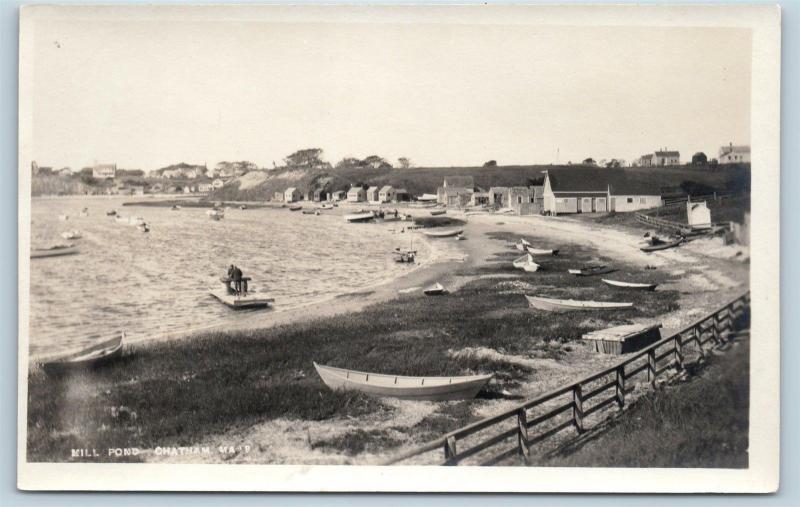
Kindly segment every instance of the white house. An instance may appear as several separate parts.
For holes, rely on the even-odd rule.
[[[113,179],[116,174],[116,164],[101,164],[93,166],[93,177],[97,179]]]
[[[301,192],[295,187],[288,187],[284,192],[284,202],[290,203],[292,202],[296,202],[301,200],[303,196]]]
[[[366,191],[360,186],[354,186],[349,189],[347,196],[347,202],[361,202],[366,201]]]
[[[599,212],[615,211],[625,212],[662,206],[662,200],[659,187],[650,178],[639,178],[633,181],[623,168],[569,167],[567,168],[553,168],[546,171],[543,192],[543,211],[552,214]]]
[[[727,146],[720,147],[718,160],[720,164],[731,163],[748,163],[751,161],[750,152],[750,146],[746,145],[735,146],[731,143]]]
[[[392,202],[394,199],[396,194],[395,190],[392,186],[386,185],[381,188],[379,192],[378,198],[379,202],[384,203]]]
[[[677,151],[662,150],[664,151],[656,151],[654,154],[653,165],[659,166],[670,165],[680,165],[680,153]]]
[[[366,191],[366,197],[367,201],[371,203],[375,203],[379,202],[379,197],[380,189],[376,186],[370,186]]]

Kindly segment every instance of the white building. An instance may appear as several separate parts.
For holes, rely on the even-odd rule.
[[[658,185],[647,178],[632,182],[624,169],[616,168],[571,167],[567,168],[554,168],[546,171],[543,192],[543,211],[552,214],[601,212],[611,211],[626,212],[659,207],[663,204]]]
[[[727,146],[720,147],[718,159],[720,164],[733,163],[748,163],[751,161],[750,150],[750,146],[746,145],[735,146],[731,143]]]
[[[387,185],[381,188],[379,192],[378,197],[379,202],[384,203],[392,202],[395,198],[396,193],[394,187]]]

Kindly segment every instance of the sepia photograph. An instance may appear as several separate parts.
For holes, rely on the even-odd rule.
[[[780,10],[772,6],[632,7],[533,6],[28,6],[20,14],[19,276],[19,485],[21,489],[375,491],[775,491],[778,479]]]

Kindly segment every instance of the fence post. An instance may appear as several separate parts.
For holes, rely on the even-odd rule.
[[[518,452],[524,462],[527,464],[529,463],[529,451],[528,438],[527,423],[526,408],[520,408],[517,413],[518,431]]]
[[[655,386],[656,376],[656,349],[651,349],[648,353],[648,379],[651,385],[651,386]]]
[[[682,335],[679,333],[675,335],[675,358],[676,368],[681,372],[684,368],[684,357],[682,349],[683,342]]]
[[[616,370],[616,397],[619,410],[621,411],[624,409],[625,401],[625,366],[621,364]]]
[[[454,436],[451,436],[446,438],[444,447],[445,459],[447,461],[446,465],[457,465],[457,461],[449,462],[449,460],[453,459],[456,454],[456,440]]]
[[[701,342],[703,333],[702,326],[701,322],[694,330],[695,336],[695,340],[699,349],[699,353],[702,358],[705,358],[705,350]]]
[[[573,422],[575,426],[578,433],[582,433],[584,431],[583,422],[583,416],[582,393],[581,385],[579,384],[573,388]]]

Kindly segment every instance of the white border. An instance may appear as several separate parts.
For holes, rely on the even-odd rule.
[[[22,7],[20,24],[19,257],[19,317],[18,488],[32,490],[313,491],[386,492],[774,492],[778,488],[780,399],[779,248],[780,126],[780,9],[776,6],[490,6],[182,6]],[[49,17],[100,19],[124,17],[130,19],[215,19],[268,20],[274,22],[445,23],[587,26],[731,27],[750,28],[753,35],[751,137],[752,150],[753,224],[751,241],[752,321],[750,435],[750,467],[745,470],[693,469],[642,469],[486,467],[414,467],[226,465],[100,464],[33,464],[25,462],[28,348],[28,308],[30,196],[30,153],[32,138],[30,85],[33,81],[32,46],[36,20]]]

